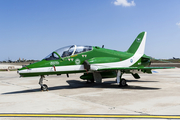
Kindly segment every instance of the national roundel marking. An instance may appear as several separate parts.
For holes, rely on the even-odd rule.
[[[133,63],[133,59],[130,59],[130,62]]]
[[[79,60],[81,59],[76,59],[75,62],[78,66],[79,65],[81,61]]]

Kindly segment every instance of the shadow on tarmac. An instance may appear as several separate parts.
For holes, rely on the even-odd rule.
[[[115,84],[117,82],[113,81],[106,81],[102,83],[98,84],[99,83],[86,83],[86,81],[71,80],[67,80],[69,81],[65,81],[70,85],[61,86],[57,86],[51,87],[48,88],[49,91],[55,90],[68,89],[86,88],[105,88],[120,89],[141,90],[158,90],[162,88],[145,87],[130,85],[132,86],[119,87],[119,85]],[[40,88],[36,88],[38,89],[30,89],[26,90],[18,91],[3,93],[1,95],[9,94],[13,94],[28,93],[37,92],[41,92]],[[127,80],[127,82],[159,82],[157,81],[145,81],[131,80]]]
[[[158,81],[149,81],[137,80],[125,80],[128,82],[160,82]]]

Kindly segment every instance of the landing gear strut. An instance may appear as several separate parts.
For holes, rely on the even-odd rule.
[[[44,91],[48,91],[48,86],[45,84],[43,84],[43,81],[45,77],[44,75],[41,75],[39,82],[40,86],[41,86],[41,90]]]
[[[117,82],[118,84],[119,82],[119,86],[122,87],[127,86],[126,80],[123,78],[122,77],[123,72],[122,74],[120,70],[118,70],[117,73],[117,80],[116,78]]]

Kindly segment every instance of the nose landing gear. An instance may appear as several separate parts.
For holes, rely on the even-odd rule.
[[[45,77],[44,75],[41,75],[39,82],[39,83],[41,87],[41,91],[48,91],[48,86],[45,84],[43,84],[43,81]]]

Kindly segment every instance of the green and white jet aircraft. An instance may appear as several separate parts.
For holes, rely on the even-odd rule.
[[[145,32],[141,32],[137,37],[132,44],[129,49],[125,52],[107,49],[95,46],[91,46],[73,45],[61,48],[53,52],[42,60],[38,62],[25,66],[18,70],[18,72],[22,78],[23,77],[40,76],[39,85],[40,83],[41,89],[41,90],[45,91],[48,90],[48,86],[45,84],[43,84],[43,80],[45,77],[45,75],[50,75],[55,74],[59,75],[61,74],[65,74],[69,77],[68,73],[69,74],[74,73],[83,73],[83,75],[79,77],[84,80],[87,80],[87,82],[92,82],[96,81],[96,83],[101,83],[103,78],[116,78],[117,83],[121,86],[126,86],[126,80],[121,78],[124,73],[129,73],[133,75],[135,79],[139,79],[141,77],[137,74],[140,72],[147,73],[152,73],[151,70],[154,69],[161,69],[172,68],[170,67],[145,67],[150,65],[151,63],[151,57],[147,56],[144,54],[146,38],[147,33]]]

